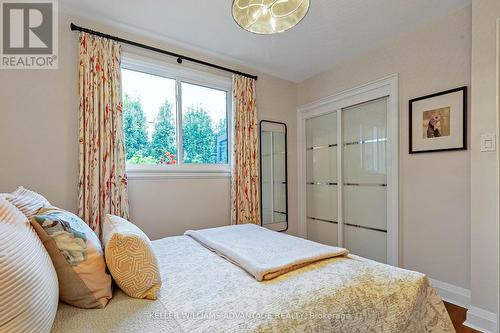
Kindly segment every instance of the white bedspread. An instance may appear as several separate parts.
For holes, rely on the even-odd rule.
[[[347,249],[329,246],[274,231],[252,224],[244,224],[197,230],[188,230],[184,234],[191,237],[212,251],[234,263],[255,277],[258,281],[269,280],[317,261],[347,254]]]
[[[189,237],[181,236],[153,241],[153,248],[158,257],[163,284],[156,301],[134,299],[115,289],[114,297],[104,309],[84,310],[60,303],[53,329],[55,333],[93,333],[116,332],[124,333],[239,332],[265,333],[270,332],[316,332],[355,333],[382,332],[386,333],[455,332],[442,302],[423,274],[396,268],[351,255],[323,260],[280,276],[270,281],[259,282],[240,268],[208,250]]]

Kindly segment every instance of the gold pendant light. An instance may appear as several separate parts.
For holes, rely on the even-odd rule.
[[[240,27],[248,31],[259,34],[271,34],[284,32],[298,24],[306,15],[310,5],[310,0],[233,0],[232,13],[234,19]]]

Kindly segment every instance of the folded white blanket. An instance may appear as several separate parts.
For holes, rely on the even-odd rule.
[[[236,264],[255,277],[258,281],[269,280],[278,276],[320,260],[348,254],[346,249],[324,245],[300,238],[269,230],[253,224],[243,224],[194,231],[190,230],[184,232],[210,250]]]

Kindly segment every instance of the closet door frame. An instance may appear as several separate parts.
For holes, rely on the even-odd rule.
[[[319,100],[297,108],[297,132],[298,180],[298,198],[299,202],[298,209],[298,226],[299,236],[307,238],[306,197],[306,132],[305,128],[307,119],[337,111],[337,135],[341,136],[342,114],[341,110],[351,106],[386,97],[387,101],[387,228],[387,263],[394,266],[399,266],[399,184],[398,180],[399,160],[399,128],[398,105],[398,73]],[[339,245],[343,244],[343,219],[342,192],[342,183],[339,179],[338,194],[338,215]],[[342,171],[341,159],[338,159],[338,173]]]

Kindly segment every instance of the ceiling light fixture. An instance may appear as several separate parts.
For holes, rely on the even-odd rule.
[[[284,32],[298,24],[306,15],[309,9],[310,4],[310,0],[233,0],[232,9],[232,14],[234,19],[239,26],[248,31],[259,34],[271,34]]]

